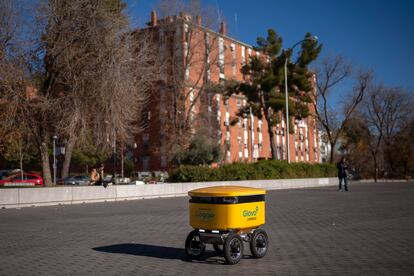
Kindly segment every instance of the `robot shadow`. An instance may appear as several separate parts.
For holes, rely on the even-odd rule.
[[[180,260],[185,262],[194,263],[209,263],[222,264],[225,262],[213,251],[206,250],[203,256],[200,260],[192,260],[186,256],[184,249],[180,248],[169,247],[163,246],[143,244],[133,243],[124,243],[122,244],[117,244],[106,246],[91,248],[94,250],[100,252],[116,254],[126,254],[138,256],[152,257],[154,258],[174,260]]]

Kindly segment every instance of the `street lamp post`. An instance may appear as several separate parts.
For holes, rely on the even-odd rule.
[[[116,157],[116,135],[115,126],[113,129],[113,180],[115,185],[116,173],[116,160],[117,162]]]
[[[251,133],[250,137],[251,153],[251,161],[254,162],[254,116],[252,111],[252,107],[250,105],[250,119],[251,125],[250,123]]]
[[[56,160],[56,141],[58,137],[55,134],[53,137],[53,184],[56,185],[56,175],[57,171]]]
[[[290,163],[290,153],[289,124],[289,116],[288,112],[289,108],[288,99],[288,91],[287,72],[287,64],[288,60],[286,56],[284,65],[285,81],[285,91],[286,119],[285,117],[286,125],[286,143],[287,151],[286,149],[287,157],[287,162]],[[300,41],[293,45],[290,49],[292,50],[298,45],[304,41],[308,41],[308,40],[312,41],[316,41],[319,37],[314,36],[313,37],[307,38]]]

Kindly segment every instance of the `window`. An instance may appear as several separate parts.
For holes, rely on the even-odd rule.
[[[205,43],[208,44],[210,43],[210,33],[206,32],[205,35]]]
[[[187,41],[185,41],[184,44],[184,56],[186,59],[188,55],[189,45]]]
[[[225,79],[224,70],[224,42],[223,38],[219,38],[218,42],[219,46],[219,66],[220,78]]]
[[[188,54],[189,56],[190,46],[190,35],[189,26],[186,24],[184,24],[185,39],[184,44],[184,56],[187,62]],[[190,71],[190,65],[188,64],[186,64],[185,75],[185,80],[187,80],[189,79]]]
[[[224,124],[225,126],[229,126],[230,118],[230,114],[231,113],[227,112],[225,114],[225,120]]]
[[[149,124],[151,117],[151,111],[144,111],[142,115],[142,118],[144,126],[147,126]]]
[[[235,44],[232,43],[230,47],[232,56],[232,76],[235,77],[236,77],[236,73],[237,69],[236,64],[236,57]]]
[[[190,104],[192,105],[194,102],[194,91],[191,87],[189,91],[189,96]]]
[[[190,68],[189,67],[191,66],[188,65],[185,70],[185,80],[189,80],[190,72]]]
[[[210,40],[210,35],[209,33],[205,33],[205,47],[206,55],[207,71],[207,79],[210,80],[210,66],[209,68],[210,62],[210,44],[209,46]]]

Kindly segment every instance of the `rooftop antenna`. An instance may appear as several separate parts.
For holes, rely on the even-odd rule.
[[[237,21],[237,13],[234,14],[235,26],[235,33],[236,37],[238,33],[238,28],[237,24],[238,26]]]
[[[218,23],[219,25],[222,21],[221,18],[221,14],[219,9],[218,0],[216,0],[216,6],[218,19]]]

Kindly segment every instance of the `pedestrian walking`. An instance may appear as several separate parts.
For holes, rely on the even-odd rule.
[[[342,191],[342,184],[343,182],[344,190],[347,191],[348,191],[348,186],[347,172],[348,166],[345,157],[342,157],[340,162],[337,163],[338,174],[339,182],[339,186],[338,191]]]
[[[95,185],[99,179],[99,175],[96,168],[93,168],[90,174],[90,181],[89,185]]]

